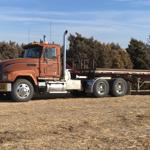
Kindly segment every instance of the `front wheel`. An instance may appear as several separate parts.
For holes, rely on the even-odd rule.
[[[17,79],[13,85],[12,92],[12,97],[14,101],[19,102],[26,102],[32,99],[32,98],[34,94],[34,88],[31,82],[25,79],[18,79],[18,81]]]

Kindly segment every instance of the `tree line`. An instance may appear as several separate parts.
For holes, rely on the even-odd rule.
[[[103,43],[94,39],[95,38],[88,38],[84,37],[80,34],[76,33],[75,35],[70,34],[69,39],[69,49],[67,54],[68,58],[68,63],[71,65],[75,64],[73,63],[80,64],[82,60],[87,60],[84,64],[90,67],[92,62],[94,61],[94,64],[96,68],[109,68],[128,69],[150,69],[150,44],[145,43],[142,41],[135,39],[131,39],[128,45],[128,49],[123,49],[119,44],[111,43]],[[73,61],[75,60],[76,62]]]
[[[71,67],[75,64],[81,65],[81,61],[86,67],[90,67],[94,64],[95,68],[108,68],[129,69],[150,69],[150,44],[136,39],[131,39],[130,41],[127,49],[123,49],[119,44],[111,43],[103,43],[94,39],[95,38],[87,38],[78,33],[74,35],[70,34],[69,39],[68,37],[69,43],[69,48],[67,51],[67,62]],[[0,42],[0,60],[11,59],[19,57],[22,54],[23,50],[22,45],[20,45],[14,42],[10,41],[11,42]]]

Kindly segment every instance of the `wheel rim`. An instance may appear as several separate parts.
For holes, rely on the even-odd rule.
[[[124,90],[124,87],[122,83],[118,83],[116,86],[116,92],[120,94],[122,94]]]
[[[23,99],[27,98],[30,94],[30,87],[26,84],[19,84],[17,87],[17,95],[22,99]]]
[[[101,83],[98,84],[96,89],[97,89],[98,94],[102,95],[105,94],[106,85],[105,84],[101,82]]]

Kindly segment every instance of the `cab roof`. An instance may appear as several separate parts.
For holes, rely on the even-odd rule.
[[[56,47],[60,47],[60,45],[52,43],[44,42],[33,42],[28,44],[22,47],[25,48],[26,48],[34,46],[47,47],[51,47],[52,46]]]

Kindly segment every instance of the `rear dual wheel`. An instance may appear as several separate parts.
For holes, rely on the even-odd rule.
[[[110,93],[111,95],[117,97],[126,95],[128,92],[128,83],[122,78],[115,78],[117,79],[113,79],[110,83],[110,85],[107,80],[101,79],[97,80],[94,85],[93,88],[93,93],[95,97],[104,97],[108,95],[110,91]]]
[[[111,86],[110,91],[111,95],[117,97],[126,95],[128,92],[128,83],[122,78],[117,78],[111,81]]]
[[[95,83],[93,87],[93,93],[95,97],[104,97],[108,95],[109,93],[109,84],[107,80],[102,79],[98,79]]]

